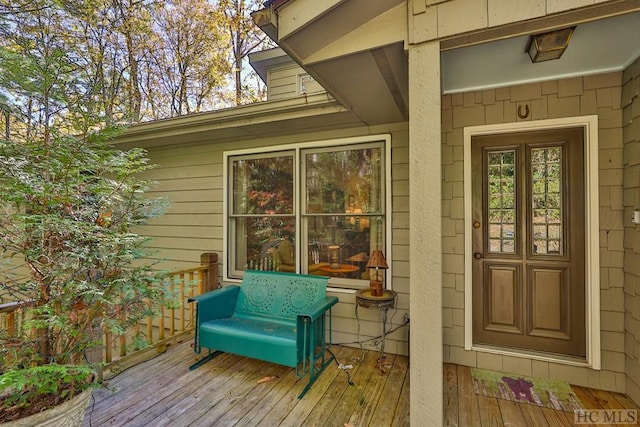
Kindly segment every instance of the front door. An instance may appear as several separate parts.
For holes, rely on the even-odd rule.
[[[527,350],[581,357],[585,356],[585,216],[584,191],[583,128],[567,129],[480,136],[472,137],[472,168],[473,326],[473,343],[495,347]]]

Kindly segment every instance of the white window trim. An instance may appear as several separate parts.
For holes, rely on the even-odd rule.
[[[258,154],[263,153],[295,151],[295,159],[299,159],[303,149],[332,147],[357,144],[361,143],[384,142],[384,163],[383,167],[384,179],[383,196],[385,203],[384,215],[385,219],[385,241],[384,254],[389,266],[385,275],[385,288],[392,290],[392,259],[392,212],[391,137],[390,133],[336,139],[320,140],[290,144],[258,147],[223,152],[223,255],[222,259],[223,275],[223,282],[240,283],[241,279],[229,278],[228,269],[230,261],[229,244],[228,204],[230,200],[229,171],[229,157]],[[294,161],[294,169],[296,185],[294,189],[294,196],[296,224],[301,224],[301,200],[299,180],[300,170],[299,162]],[[339,278],[329,278],[329,290],[338,293],[355,293],[357,289],[352,289],[341,287],[332,287],[332,282]],[[296,243],[301,241],[301,228],[296,226]],[[300,271],[301,255],[296,253],[296,269]]]
[[[577,366],[588,366],[596,370],[601,369],[600,312],[599,236],[599,190],[598,167],[598,115],[584,116],[468,127],[464,127],[464,160],[465,258],[465,350],[469,350],[541,360]],[[471,140],[473,136],[563,128],[582,127],[584,132],[585,186],[585,206],[586,210],[585,227],[585,264],[586,296],[585,300],[586,324],[586,361],[531,352],[474,345],[472,331],[472,226],[472,202],[470,196],[472,192],[471,151]]]

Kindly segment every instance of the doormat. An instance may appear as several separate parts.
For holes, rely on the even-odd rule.
[[[567,382],[555,381],[532,377],[509,374],[481,369],[471,368],[474,393],[480,395],[513,401],[570,412],[585,409]]]

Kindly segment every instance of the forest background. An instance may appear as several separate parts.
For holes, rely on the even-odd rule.
[[[274,46],[253,23],[250,13],[263,7],[264,0],[0,0],[0,105],[4,118],[0,126],[6,133],[25,132],[57,119],[82,121],[83,116],[100,119],[102,125],[133,123],[168,118],[251,103],[265,99],[266,88],[248,63],[248,53]],[[55,85],[64,84],[64,100],[44,94],[41,99],[22,89],[29,84],[59,92]]]

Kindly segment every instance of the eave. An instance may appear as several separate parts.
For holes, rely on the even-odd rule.
[[[135,146],[145,148],[172,145],[225,142],[256,138],[343,128],[364,125],[355,115],[326,93],[323,93],[274,101],[269,101],[231,108],[131,125],[114,143],[124,148]]]

